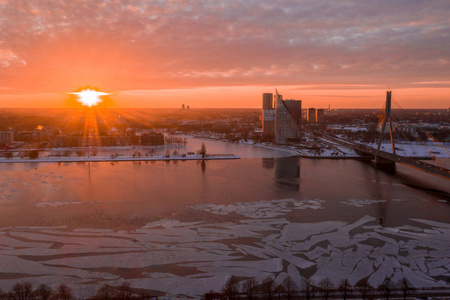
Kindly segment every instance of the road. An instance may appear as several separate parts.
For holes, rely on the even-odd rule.
[[[413,158],[402,156],[397,155],[387,152],[383,151],[379,151],[378,156],[383,159],[386,160],[402,164],[406,166],[411,167],[416,169],[445,179],[450,180],[450,170],[443,167],[438,166],[427,163]],[[376,153],[376,149],[363,144],[345,140],[340,138],[335,137],[321,132],[314,132],[315,135],[353,149],[359,153],[364,154],[370,157],[375,158]]]

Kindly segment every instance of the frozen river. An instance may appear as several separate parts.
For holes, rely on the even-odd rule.
[[[199,296],[211,290],[219,291],[231,274],[241,279],[254,278],[260,281],[271,275],[279,282],[289,275],[299,284],[303,276],[317,282],[327,276],[336,283],[347,278],[352,285],[366,278],[371,285],[378,286],[386,276],[396,281],[405,276],[416,287],[449,287],[450,269],[450,189],[447,181],[398,165],[395,174],[374,169],[370,164],[353,160],[315,160],[286,157],[291,153],[284,151],[274,151],[258,147],[195,139],[190,139],[187,151],[196,150],[204,141],[209,153],[234,154],[241,156],[240,160],[226,161],[148,162],[90,163],[80,163],[58,164],[54,163],[0,164],[0,288],[7,291],[15,282],[28,281],[35,285],[45,283],[55,286],[61,282],[70,285],[78,296],[92,295],[102,284],[117,286],[127,280],[135,289],[144,289],[156,294]]]

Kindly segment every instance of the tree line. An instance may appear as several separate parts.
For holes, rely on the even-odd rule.
[[[410,282],[405,277],[394,283],[391,278],[387,278],[377,287],[372,287],[365,278],[352,287],[347,278],[343,280],[337,286],[333,284],[329,278],[325,278],[316,283],[310,279],[303,278],[301,282],[295,282],[292,278],[288,276],[279,284],[276,283],[273,277],[268,277],[261,282],[259,282],[253,278],[247,280],[240,283],[235,277],[231,277],[225,284],[220,293],[211,291],[204,296],[204,300],[221,299],[233,300],[236,299],[247,299],[251,300],[258,299],[265,299],[269,300],[276,299],[285,299],[289,300],[294,299],[337,299],[370,299],[376,296],[378,298],[381,296],[389,300],[394,294],[398,298],[400,295],[405,300],[414,290]]]
[[[228,300],[247,299],[251,300],[260,299],[272,300],[277,299],[285,299],[289,300],[298,299],[367,299],[384,297],[386,299],[393,297],[406,299],[414,292],[418,292],[422,290],[413,288],[411,284],[405,277],[394,283],[391,278],[387,278],[377,287],[372,287],[365,278],[353,286],[346,279],[342,280],[336,287],[328,277],[316,283],[310,279],[303,278],[300,282],[296,282],[289,276],[284,279],[281,284],[277,284],[273,277],[267,277],[261,283],[253,278],[240,282],[236,277],[232,276],[227,281],[219,292],[210,291],[204,295],[203,300],[221,299]],[[5,292],[0,289],[0,300],[76,300],[70,287],[62,283],[54,290],[48,285],[42,284],[35,288],[28,282],[22,282],[14,285],[9,291]],[[102,300],[127,299],[157,299],[158,297],[149,293],[136,291],[131,287],[130,283],[125,281],[122,285],[118,286],[103,285],[91,296],[85,299]]]

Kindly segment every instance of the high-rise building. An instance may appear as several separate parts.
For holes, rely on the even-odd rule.
[[[284,102],[286,106],[290,112],[293,118],[297,121],[299,126],[301,125],[302,108],[302,104],[301,100],[286,99],[288,100],[284,100]]]
[[[271,93],[264,93],[263,95],[262,108],[262,119],[263,133],[264,137],[271,139],[275,138],[275,110],[273,107],[273,94]]]
[[[264,110],[263,111],[263,135],[267,138],[273,139],[275,136],[275,109],[266,109]]]
[[[263,110],[266,109],[273,109],[273,94],[271,93],[264,93],[263,96],[263,101],[262,106]]]
[[[281,144],[285,144],[290,141],[298,141],[301,137],[300,133],[301,115],[301,100],[289,100],[283,101],[282,96],[277,93],[275,97],[276,101],[275,110],[275,138],[276,142]]]
[[[317,123],[316,118],[316,109],[314,108],[309,108],[307,114],[307,123],[310,124],[315,124]]]
[[[319,124],[324,124],[324,109],[317,109],[316,114],[316,122]]]

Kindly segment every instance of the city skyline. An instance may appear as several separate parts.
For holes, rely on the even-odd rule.
[[[113,93],[111,107],[147,107],[176,108],[189,101],[192,107],[221,107],[260,108],[260,94],[278,89],[294,98],[303,100],[304,107],[365,108],[378,108],[383,105],[385,90],[393,90],[393,101],[404,108],[448,108],[450,91],[449,70],[449,4],[445,1],[392,1],[387,5],[379,1],[368,3],[353,1],[342,1],[332,4],[325,1],[285,1],[275,4],[269,1],[196,2],[192,1],[87,1],[31,2],[2,0],[0,4],[1,27],[0,40],[0,107],[66,107],[67,94],[85,86],[93,86],[104,92]]]

